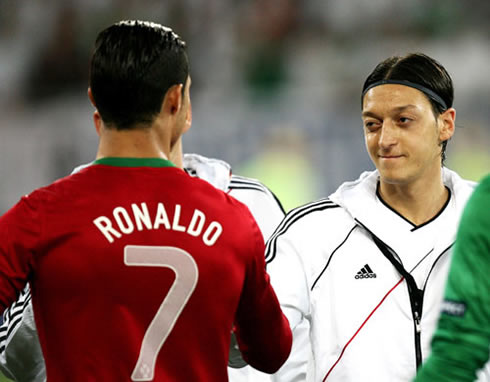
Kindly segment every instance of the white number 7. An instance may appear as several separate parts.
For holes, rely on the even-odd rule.
[[[179,248],[164,246],[137,246],[129,245],[124,248],[124,263],[128,266],[142,266],[165,267],[172,269],[175,273],[175,280],[144,335],[137,363],[132,373],[131,381],[152,381],[154,377],[156,359],[159,352],[195,288],[198,280],[198,270],[196,262],[189,253]]]

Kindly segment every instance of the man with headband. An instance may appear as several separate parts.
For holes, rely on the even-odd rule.
[[[454,135],[456,111],[453,107],[453,85],[449,74],[437,61],[423,54],[410,54],[404,57],[391,57],[378,64],[364,83],[361,100],[363,128],[367,150],[376,170],[362,173],[357,180],[344,183],[329,197],[292,210],[278,227],[266,246],[268,270],[284,311],[293,329],[306,320],[310,325],[309,336],[313,353],[308,365],[307,381],[409,381],[415,376],[417,369],[428,355],[430,340],[437,322],[455,234],[462,210],[474,187],[473,183],[462,179],[454,172],[444,167],[445,150],[448,140]]]

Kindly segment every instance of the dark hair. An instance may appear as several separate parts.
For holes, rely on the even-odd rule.
[[[95,47],[91,62],[90,75],[90,86],[96,106],[105,124],[120,130],[135,128],[135,124],[150,125],[160,110],[164,97],[169,88],[177,84],[185,85],[189,72],[189,66],[185,42],[169,28],[156,23],[130,20],[117,23],[100,32],[96,40]]]
[[[444,67],[436,60],[422,53],[412,53],[403,57],[397,56],[393,56],[388,58],[377,65],[367,78],[364,83],[362,94],[373,84],[379,81],[386,80],[392,80],[407,81],[426,88],[438,95],[445,103],[446,108],[425,93],[431,104],[435,117],[441,114],[447,109],[452,107],[454,98],[454,91],[452,79]],[[442,163],[444,163],[446,156],[446,152],[447,140],[441,143],[442,148],[441,153]]]

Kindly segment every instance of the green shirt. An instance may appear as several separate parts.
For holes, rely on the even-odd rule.
[[[432,341],[432,353],[417,375],[416,382],[459,381],[474,381],[478,370],[482,368],[485,363],[489,358],[490,346],[490,175],[487,175],[476,188],[464,210],[459,227],[445,293],[440,319]]]

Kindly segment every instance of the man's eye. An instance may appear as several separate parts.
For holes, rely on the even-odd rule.
[[[372,121],[366,121],[364,124],[365,128],[370,131],[373,131],[377,129],[379,125],[379,123]]]

